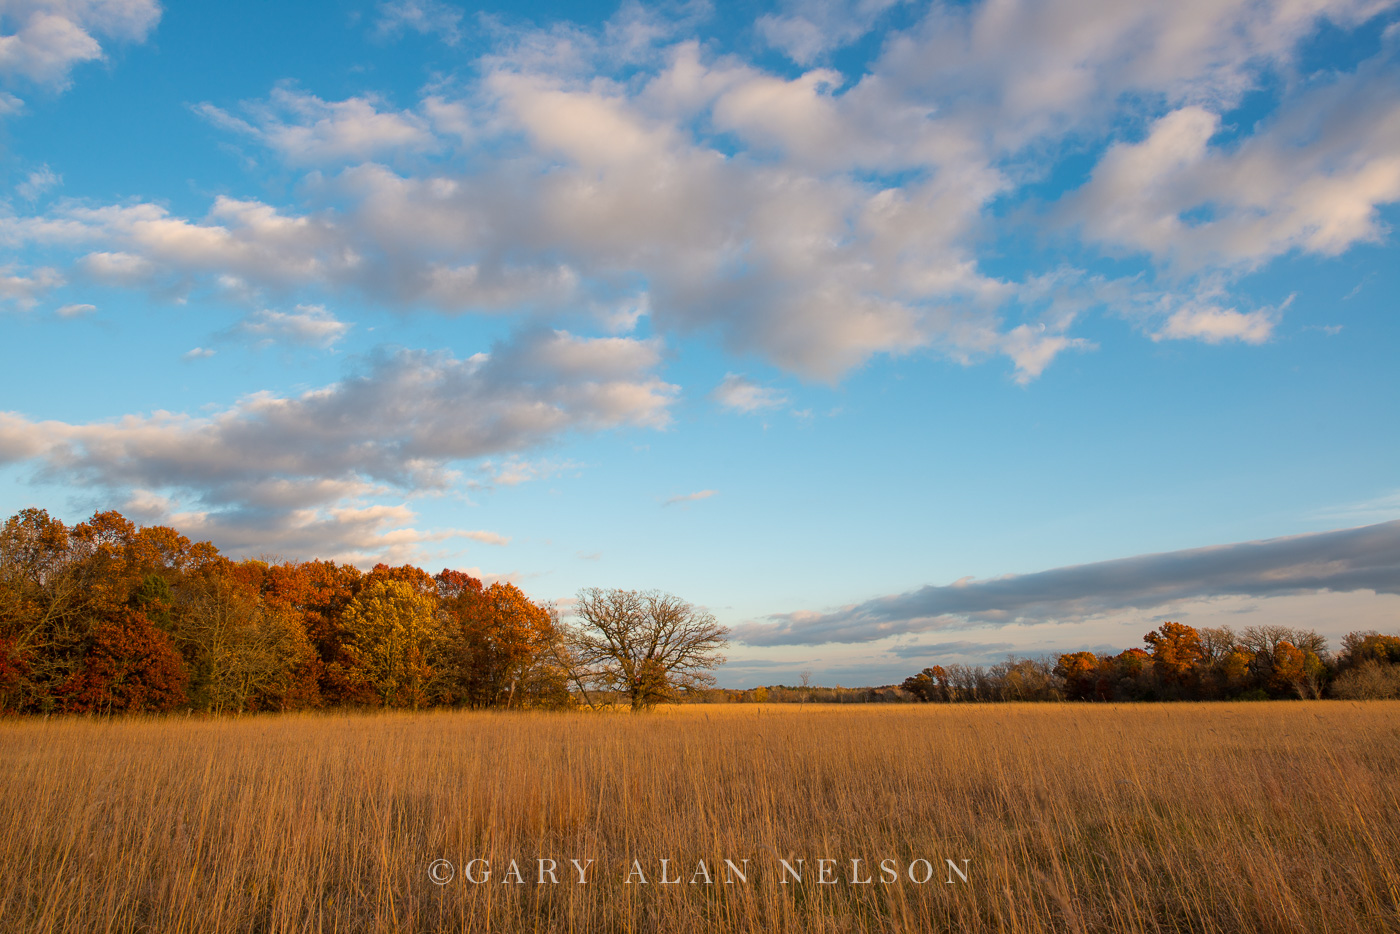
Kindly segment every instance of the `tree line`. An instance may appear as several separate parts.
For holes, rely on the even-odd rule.
[[[1229,627],[1196,628],[1177,622],[1168,622],[1144,635],[1144,648],[1130,648],[1116,655],[1082,651],[1051,658],[1012,658],[991,667],[955,665],[929,667],[904,681],[900,688],[915,701],[954,702],[1036,700],[1109,701],[1317,698],[1375,699],[1400,698],[1400,636],[1370,631],[1351,632],[1343,638],[1341,651],[1333,656],[1326,639],[1314,631],[1273,625],[1251,626],[1237,633]]]
[[[569,620],[504,581],[488,585],[464,572],[379,564],[369,571],[331,561],[230,560],[209,542],[194,542],[167,526],[140,527],[111,510],[70,527],[38,508],[11,515],[0,531],[0,713],[113,713],[191,709],[217,713],[337,707],[563,707],[620,704],[641,710],[661,702],[944,702],[1070,700],[1108,701],[1301,697],[1400,698],[1400,636],[1353,631],[1335,656],[1317,632],[1277,626],[1195,628],[1171,621],[1146,634],[1143,645],[1114,655],[1082,651],[1051,658],[1010,658],[993,666],[932,665],[900,684],[874,688],[817,687],[804,671],[801,686],[776,685],[741,691],[714,688],[713,670],[722,663],[728,632],[709,614],[670,594],[589,588],[581,592]]]
[[[562,624],[554,608],[533,601],[512,583],[490,583],[451,569],[432,575],[417,567],[379,564],[367,572],[331,561],[283,562],[229,559],[208,542],[195,542],[166,526],[139,527],[115,511],[100,512],[71,528],[39,508],[11,515],[0,532],[0,713],[114,713],[192,709],[217,713],[337,707],[557,707],[618,702],[640,709],[711,685],[727,633],[712,616],[668,594],[593,589],[582,592],[573,620]]]

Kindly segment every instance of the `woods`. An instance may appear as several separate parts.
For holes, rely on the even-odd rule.
[[[138,527],[117,512],[102,512],[70,528],[37,508],[12,515],[0,533],[0,713],[114,713],[187,708],[219,713],[351,705],[414,709],[441,705],[473,707],[565,706],[572,701],[555,647],[563,632],[554,613],[506,582],[489,584],[452,569],[432,576],[417,567],[378,565],[368,572],[329,561],[274,563],[257,560],[231,561],[207,543],[195,543],[169,527]]]
[[[1344,637],[1340,654],[1332,655],[1325,638],[1313,631],[1273,625],[1251,626],[1237,633],[1229,627],[1197,628],[1168,621],[1144,636],[1145,648],[1130,648],[1116,655],[1083,651],[1059,655],[1058,659],[1011,659],[990,668],[936,664],[903,681],[902,689],[919,701],[944,702],[1033,700],[1112,701],[1195,700],[1295,698],[1310,699],[1333,697],[1358,700],[1400,698],[1400,636],[1360,630]]]

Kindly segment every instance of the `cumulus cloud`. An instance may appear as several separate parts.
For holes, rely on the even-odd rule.
[[[788,402],[788,396],[779,390],[760,385],[739,374],[728,374],[711,395],[721,405],[728,409],[746,414],[782,406]]]
[[[1203,279],[1228,289],[1231,277],[1294,249],[1329,256],[1382,234],[1378,210],[1400,198],[1400,84],[1390,43],[1352,72],[1282,81],[1274,115],[1236,133],[1221,117],[1269,75],[1289,76],[1299,46],[1325,25],[1349,30],[1396,5],[1388,0],[1146,2],[1105,9],[1082,0],[1002,0],[975,4],[934,3],[910,29],[891,34],[862,76],[821,68],[781,75],[675,37],[678,20],[631,5],[600,29],[497,30],[498,48],[475,62],[475,78],[437,83],[409,110],[369,95],[331,101],[284,86],[233,110],[201,105],[214,123],[267,147],[304,176],[298,206],[221,196],[203,218],[176,216],[157,204],[59,205],[36,217],[0,216],[0,239],[81,252],[77,267],[97,281],[179,295],[202,286],[246,300],[271,291],[297,302],[323,290],[351,290],[393,308],[553,319],[599,308],[622,332],[644,312],[659,332],[715,334],[728,351],[757,355],[803,378],[832,381],[876,355],[928,351],[968,364],[999,356],[1011,362],[1017,382],[1033,381],[1062,353],[1092,347],[1074,334],[1075,315],[1035,307],[1045,269],[1007,278],[987,273],[978,258],[987,236],[1015,222],[997,207],[1022,199],[1067,152],[1098,158],[1088,182],[1043,214],[1104,254],[1143,254],[1154,266],[1120,309],[1156,338],[1263,341],[1278,315],[1222,296],[1200,306]],[[823,53],[783,31],[799,20],[816,26],[830,44],[858,34],[890,5],[882,0],[807,0],[762,21],[803,62]],[[455,27],[451,9],[415,0],[381,6],[386,30]],[[1148,291],[1180,293],[1146,302]]]
[[[327,550],[363,550],[383,524],[402,521],[407,514],[370,501],[376,496],[448,491],[459,477],[455,464],[544,445],[570,432],[590,432],[622,427],[664,428],[676,389],[653,374],[661,356],[655,343],[617,338],[588,339],[561,332],[536,332],[462,360],[446,353],[384,349],[365,361],[361,369],[337,383],[288,397],[256,392],[221,412],[205,416],[160,412],[85,424],[32,420],[16,413],[0,413],[0,462],[29,462],[39,479],[134,495],[134,490],[194,527],[221,530],[219,541],[236,548],[251,543],[283,553],[309,553],[322,532]],[[359,531],[348,539],[338,530],[347,525]]]
[[[1146,609],[1177,601],[1229,596],[1267,597],[1328,591],[1343,592],[1363,590],[1400,595],[1400,520],[1362,527],[1141,556],[982,580],[967,579],[876,599],[828,613],[797,612],[775,617],[773,623],[750,623],[735,630],[735,638],[751,645],[778,645],[869,642],[900,634],[1003,626],[1017,623],[1072,622],[1129,608]]]
[[[64,284],[63,277],[57,270],[45,267],[23,272],[18,270],[13,266],[0,266],[0,302],[8,302],[22,310],[28,310],[50,291]]]
[[[161,11],[155,0],[8,0],[0,14],[0,27],[6,31],[0,35],[0,79],[22,78],[35,84],[61,88],[68,86],[72,68],[80,63],[102,59],[104,53],[100,39],[142,42],[160,19]]]
[[[1354,71],[1317,84],[1245,139],[1224,145],[1211,142],[1221,128],[1220,114],[1195,104],[1160,117],[1140,141],[1114,144],[1099,162],[1089,183],[1066,202],[1066,209],[1092,239],[1114,248],[1144,252],[1191,270],[1213,265],[1253,267],[1295,249],[1329,257],[1382,234],[1378,208],[1400,198],[1400,67],[1386,54]]]
[[[891,39],[881,68],[905,84],[921,86],[969,114],[1006,146],[1022,146],[1038,136],[1056,136],[1083,129],[1097,129],[1130,99],[1157,98],[1172,106],[1199,104],[1218,112],[1237,103],[1267,72],[1288,68],[1299,44],[1324,24],[1348,30],[1395,6],[1393,0],[1322,0],[1306,4],[1231,0],[1150,0],[1107,8],[1090,0],[1007,0],[972,4],[934,3],[920,26]]]

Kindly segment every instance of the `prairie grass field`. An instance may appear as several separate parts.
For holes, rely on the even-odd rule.
[[[16,719],[0,723],[0,930],[20,932],[672,932],[730,931],[779,932],[1383,932],[1400,930],[1400,702],[1298,702],[1230,704],[1036,705],[685,706],[645,714],[492,712],[262,715],[237,719]],[[440,858],[452,863],[452,881],[435,884],[428,866]],[[489,882],[464,878],[470,860],[490,861]],[[559,883],[538,882],[539,859],[555,859]],[[780,857],[803,870],[800,884],[782,870]],[[580,885],[570,860],[593,861]],[[830,859],[832,883],[818,882],[820,859]],[[893,883],[876,868],[886,858],[899,874]],[[661,883],[662,858],[680,883]],[[742,882],[723,860],[748,870]],[[714,884],[695,876],[701,860]]]

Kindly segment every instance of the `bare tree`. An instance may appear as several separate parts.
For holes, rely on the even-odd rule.
[[[674,697],[678,690],[704,688],[715,683],[709,672],[725,661],[720,653],[727,644],[728,629],[718,624],[713,616],[672,595],[651,591],[643,592],[590,588],[580,592],[574,620],[566,629],[569,651],[580,680],[626,695],[634,711]]]

